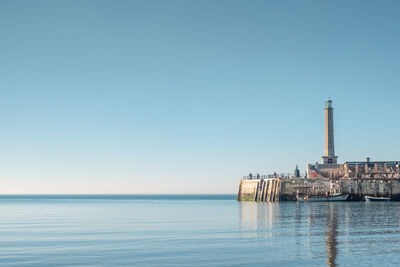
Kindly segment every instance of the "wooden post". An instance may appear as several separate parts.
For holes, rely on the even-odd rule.
[[[237,199],[239,202],[241,200],[241,196],[242,186],[243,180],[241,179],[239,183],[239,187]]]
[[[276,191],[277,181],[278,180],[274,179],[274,185],[273,190],[272,201],[275,202]]]
[[[264,188],[263,192],[262,201],[265,202],[265,198],[267,187],[267,180],[264,180]]]
[[[273,191],[273,197],[272,195],[273,200],[271,201],[275,202],[276,201],[277,189],[278,183],[278,179],[275,179],[275,181]]]
[[[257,184],[257,188],[256,201],[258,202],[259,201],[260,191],[261,185],[261,181],[258,181]]]
[[[281,185],[281,181],[279,178],[277,181],[277,186],[276,190],[275,201],[279,201],[280,193],[279,195]]]
[[[263,197],[263,202],[265,202],[265,198],[267,187],[267,180],[264,180],[264,186],[263,195],[262,199]]]
[[[266,185],[265,193],[264,197],[264,201],[268,202],[268,195],[269,197],[268,193],[270,186],[270,179],[268,179]]]
[[[268,201],[270,202],[272,199],[272,190],[274,185],[274,181],[275,180],[271,179],[269,188],[268,193]]]
[[[262,180],[264,179],[260,180],[260,184],[258,196],[258,201],[261,201],[262,197],[262,193],[264,184],[264,180]]]
[[[274,178],[273,183],[271,195],[271,201],[274,202],[275,200],[275,193],[276,185],[276,181]]]
[[[254,197],[254,201],[257,201],[257,197],[258,187],[258,181],[255,187]]]

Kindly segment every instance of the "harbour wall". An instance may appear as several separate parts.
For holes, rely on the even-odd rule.
[[[245,180],[240,180],[239,186],[238,197],[237,199],[240,201],[255,201],[272,202],[279,201],[281,196],[284,196],[281,192],[281,179],[277,178],[273,178],[271,179]]]
[[[348,200],[358,201],[363,200],[365,196],[388,197],[396,201],[400,201],[400,180],[396,179],[369,179],[349,178],[336,180],[332,180],[327,178],[314,178],[310,179],[298,178],[289,178],[287,179],[275,178],[269,179],[240,180],[237,200],[242,201],[260,201],[265,202],[288,201],[295,201],[297,195],[308,195],[309,197],[323,195],[329,190],[331,181],[340,185],[344,194],[350,194]]]

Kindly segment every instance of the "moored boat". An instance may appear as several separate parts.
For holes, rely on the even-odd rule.
[[[297,201],[312,202],[316,202],[335,201],[346,201],[349,195],[350,194],[340,194],[342,195],[330,196],[322,196],[308,197],[309,196],[302,197],[297,196]]]
[[[365,201],[368,202],[386,202],[391,200],[390,198],[386,197],[379,197],[365,196]]]
[[[349,198],[349,194],[343,194],[340,186],[334,183],[330,183],[330,187],[329,191],[326,192],[325,196],[314,196],[310,197],[307,195],[302,197],[298,195],[297,197],[297,201],[310,202],[316,202],[335,201],[345,201]]]

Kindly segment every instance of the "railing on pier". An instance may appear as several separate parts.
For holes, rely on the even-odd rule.
[[[292,173],[279,173],[274,174],[264,175],[260,175],[254,174],[256,175],[251,175],[243,176],[243,180],[247,180],[262,179],[266,179],[279,178],[283,179],[294,178],[294,174]],[[305,177],[306,173],[307,172],[304,172],[299,176],[304,177]]]

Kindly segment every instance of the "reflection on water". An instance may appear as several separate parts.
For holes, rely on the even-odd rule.
[[[336,211],[337,207],[334,203],[329,203],[328,215],[326,216],[328,217],[327,226],[326,242],[327,258],[327,264],[330,266],[336,266],[337,246],[337,238],[338,234],[337,227],[337,215]]]
[[[129,199],[125,197],[113,196],[109,197],[59,198],[41,196],[30,198],[19,199],[6,197],[0,198],[0,258],[1,266],[96,266],[100,264],[107,266],[318,266],[326,265],[331,266],[397,266],[400,261],[400,202],[377,203],[350,202],[336,203],[302,203],[290,202],[270,203],[236,202],[234,195],[231,199],[211,197],[191,198],[168,196],[160,196]]]
[[[338,229],[338,207],[337,203],[269,203],[241,202],[239,211],[241,233],[243,238],[275,238],[287,235],[292,235],[296,237],[294,246],[298,247],[293,252],[299,257],[306,252],[313,253],[316,247],[324,246],[326,254],[326,264],[329,266],[336,266],[336,260],[338,253],[338,243],[337,238],[339,234]],[[345,209],[347,216],[349,209]],[[318,255],[310,255],[314,257]]]
[[[279,205],[276,205],[276,203],[267,203],[245,202],[241,202],[240,205],[240,228],[244,230],[255,230],[253,231],[242,231],[242,237],[265,237],[270,232],[266,230],[272,229],[273,225],[279,218]]]
[[[333,203],[306,203],[282,202],[280,203],[239,203],[239,222],[241,238],[257,238],[258,242],[253,239],[253,243],[262,244],[269,247],[277,247],[277,253],[285,251],[284,256],[289,264],[294,264],[301,260],[303,265],[320,265],[325,263],[329,266],[333,266],[353,263],[360,265],[372,265],[384,262],[390,263],[396,266],[399,260],[400,246],[400,202],[380,203],[349,202]],[[305,259],[310,260],[305,263]]]

